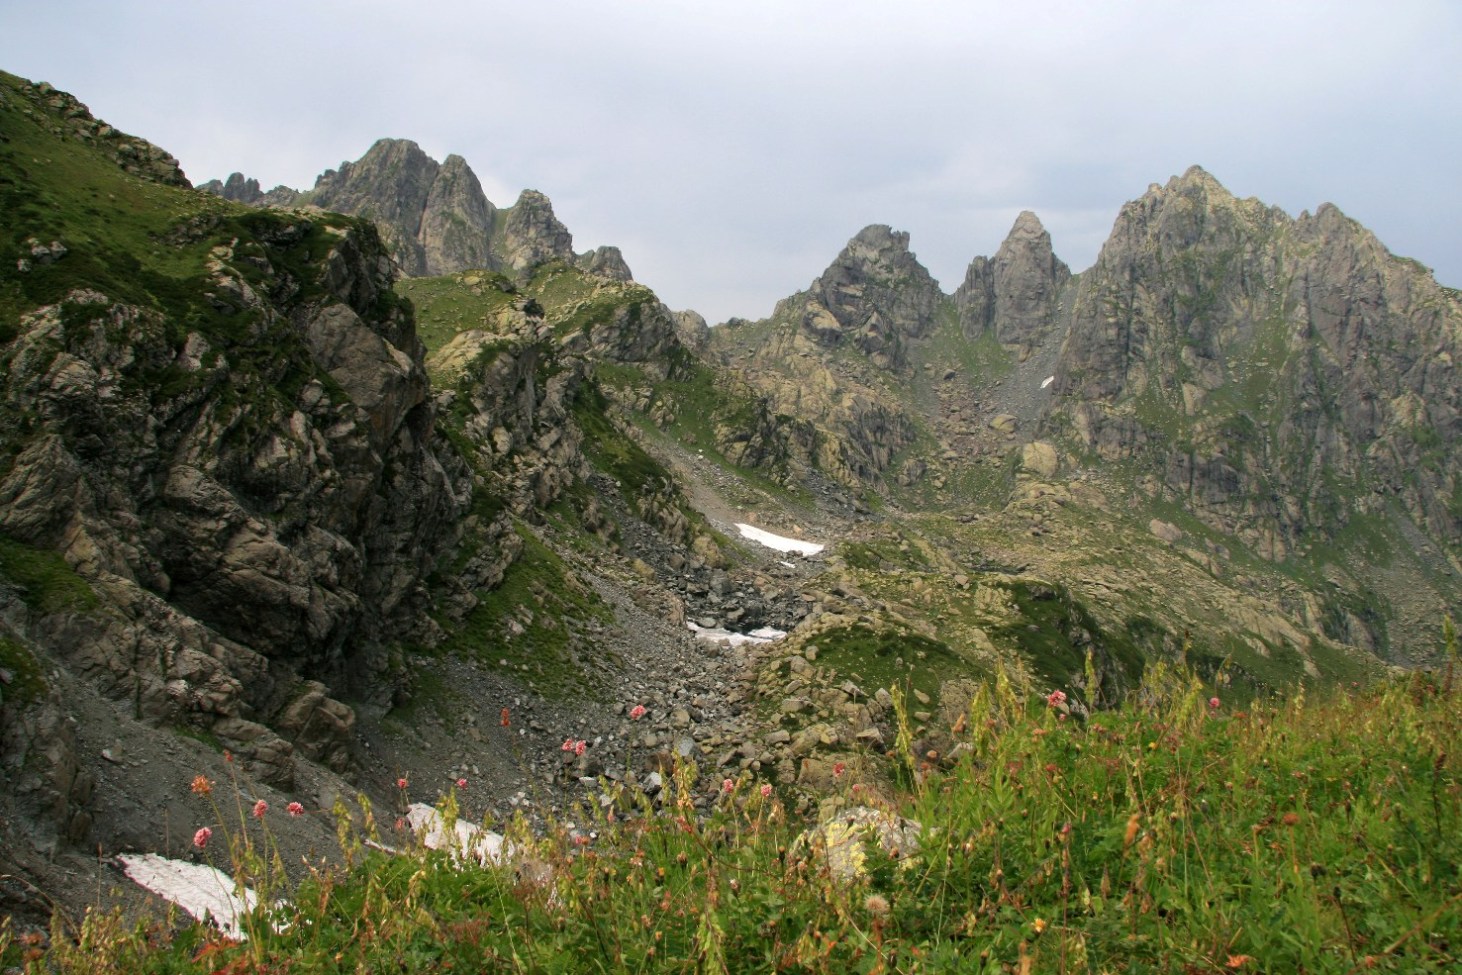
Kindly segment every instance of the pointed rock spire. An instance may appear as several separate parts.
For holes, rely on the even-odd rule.
[[[419,237],[425,257],[425,274],[437,275],[463,269],[488,267],[491,262],[489,241],[496,209],[487,199],[475,174],[462,156],[452,153],[443,162],[432,183],[422,213]]]
[[[1058,307],[1060,293],[1071,277],[1069,268],[1054,255],[1049,234],[1033,211],[1022,211],[993,259],[978,257],[969,265],[964,282],[955,293],[956,306],[966,333],[972,336],[984,330],[993,330],[1002,344],[1017,344],[1028,350],[1044,344],[1059,324]]]

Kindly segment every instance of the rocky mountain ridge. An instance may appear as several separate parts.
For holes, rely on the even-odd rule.
[[[1024,409],[1029,432],[1070,438],[1070,448],[1113,462],[1167,440],[1164,480],[1224,532],[1239,531],[1242,518],[1278,520],[1282,536],[1254,542],[1271,558],[1284,558],[1303,522],[1311,532],[1342,527],[1343,505],[1319,483],[1320,471],[1387,484],[1423,530],[1454,543],[1460,536],[1452,448],[1458,438],[1456,361],[1458,298],[1413,263],[1394,258],[1369,234],[1329,204],[1296,220],[1254,201],[1238,201],[1196,167],[1124,208],[1094,268],[1073,279],[1034,214],[1022,213],[994,259],[976,258],[953,296],[944,297],[907,249],[907,237],[879,228],[864,229],[807,292],[784,301],[760,328],[734,326],[716,334],[729,362],[749,358],[754,373],[797,373],[799,334],[829,348],[845,340],[864,354],[830,374],[798,377],[794,397],[812,387],[833,390],[834,409],[855,441],[889,439],[861,428],[859,398],[893,399],[908,424],[938,431],[942,409],[921,406],[907,388],[908,343],[931,338],[938,314],[954,320],[961,337],[1020,364],[1035,355],[1049,362],[1054,384],[1038,410]],[[1254,448],[1218,432],[1230,421],[1257,426],[1278,439],[1250,464],[1276,482],[1260,486],[1224,460],[1213,478],[1191,472]],[[1308,505],[1328,504],[1327,517],[1308,517],[1291,503],[1222,518],[1207,509],[1221,494],[1257,496],[1272,490]],[[1293,391],[1266,391],[1265,403],[1245,399],[1246,386],[1267,369]],[[1185,462],[1177,454],[1196,431],[1209,443]],[[940,374],[945,381],[970,378],[968,361]],[[853,471],[876,483],[886,474],[884,463]],[[825,413],[797,398],[787,398],[788,412]],[[1304,470],[1290,469],[1282,458],[1304,458]],[[777,379],[758,380],[777,399]],[[867,246],[872,237],[886,242],[882,251]],[[837,402],[846,386],[860,395]],[[879,429],[901,426],[880,417]]]
[[[1329,204],[1295,219],[1255,201],[1239,201],[1197,167],[1124,208],[1095,266],[1082,277],[1056,377],[1049,429],[1069,425],[1079,444],[1109,461],[1145,451],[1161,456],[1162,482],[1209,525],[1244,537],[1269,557],[1282,559],[1313,534],[1333,535],[1354,516],[1382,512],[1393,499],[1419,528],[1450,546],[1462,538],[1457,446],[1462,436],[1462,388],[1453,365],[1462,351],[1462,305],[1422,268],[1392,256],[1370,233]]]
[[[575,256],[569,231],[556,217],[548,197],[535,190],[524,190],[512,207],[499,208],[487,199],[475,173],[461,156],[452,153],[440,164],[411,140],[384,138],[374,143],[362,158],[322,173],[310,191],[296,191],[282,185],[263,193],[257,180],[235,172],[224,181],[210,180],[198,188],[248,206],[311,207],[369,218],[377,224],[403,274],[410,276],[430,276],[475,269],[522,273],[551,260],[570,262],[592,273],[624,282],[633,278],[618,249],[607,245]]]

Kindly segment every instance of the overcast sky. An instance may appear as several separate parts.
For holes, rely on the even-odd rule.
[[[878,222],[908,231],[917,256],[951,292],[973,256],[994,253],[1021,209],[1035,210],[1051,233],[1057,253],[1077,271],[1093,262],[1121,204],[1197,162],[1233,191],[1298,213],[1329,201],[1372,229],[1391,250],[1433,267],[1442,283],[1462,287],[1462,4],[1454,0],[1147,2],[764,0],[542,0],[526,3],[355,0],[233,3],[204,0],[0,0],[0,68],[74,93],[100,118],[172,151],[195,184],[239,170],[269,186],[311,187],[320,171],[359,157],[378,136],[412,138],[438,160],[454,152],[467,158],[494,204],[510,205],[523,187],[547,192],[579,249],[618,244],[636,276],[674,308],[695,308],[712,320],[765,317],[778,299],[806,287],[861,227]]]

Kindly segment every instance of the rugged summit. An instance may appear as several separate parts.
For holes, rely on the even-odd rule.
[[[247,205],[292,207],[307,205],[370,219],[376,223],[402,273],[417,278],[479,268],[521,275],[552,259],[575,263],[586,271],[620,281],[631,281],[630,271],[616,248],[602,248],[575,256],[569,231],[556,217],[548,197],[535,190],[524,190],[514,205],[500,210],[487,199],[477,177],[463,157],[452,153],[440,164],[409,139],[379,139],[361,158],[320,174],[312,191],[298,192],[282,186],[263,194],[257,181],[235,172],[224,182],[210,181],[199,188]]]
[[[1077,443],[1108,461],[1140,457],[1204,523],[1242,537],[1268,558],[1281,559],[1317,538],[1332,538],[1355,519],[1397,512],[1431,536],[1454,544],[1462,535],[1462,455],[1462,382],[1456,374],[1462,306],[1421,267],[1393,256],[1368,232],[1329,204],[1296,220],[1255,200],[1238,200],[1196,166],[1124,207],[1094,267],[1082,277],[1056,377],[1056,395],[1048,428],[1070,427]]]
[[[1053,254],[1050,236],[1034,213],[1023,210],[993,259],[977,256],[968,267],[964,281],[952,296],[965,334],[973,339],[984,331],[993,331],[999,343],[1018,346],[1023,356],[1048,343],[1064,325],[1058,301],[1071,276],[1068,267]]]
[[[896,369],[906,365],[904,337],[919,338],[930,332],[942,296],[937,283],[908,249],[909,235],[882,225],[870,225],[855,236],[822,275],[814,281],[803,298],[802,327],[820,343],[831,347],[846,342],[865,352],[878,366]]]
[[[487,199],[475,174],[461,156],[453,154],[447,156],[432,181],[420,218],[420,228],[417,236],[422,248],[421,269],[402,267],[407,274],[442,273],[469,267],[488,267],[491,261],[489,242],[497,211]],[[321,203],[326,209],[349,209]]]

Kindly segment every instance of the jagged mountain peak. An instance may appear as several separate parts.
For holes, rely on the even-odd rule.
[[[418,143],[410,139],[394,137],[381,137],[374,142],[362,158],[369,159],[380,156],[404,156],[430,159]]]
[[[996,255],[995,262],[1020,260],[1019,254],[1030,253],[1040,262],[1048,264],[1054,262],[1064,268],[1065,264],[1055,257],[1050,235],[1036,214],[1029,210],[1020,212]]]
[[[896,231],[884,224],[873,224],[865,227],[855,235],[813,285],[813,292],[839,289],[848,294],[848,286],[860,287],[867,278],[887,283],[900,280],[921,291],[931,289],[938,293],[938,284],[909,248],[910,234],[905,231]]]
[[[301,193],[282,186],[263,194],[257,181],[235,172],[224,183],[214,179],[200,188],[248,205],[278,206],[313,205],[323,209],[368,217],[377,223],[396,263],[407,276],[433,276],[476,268],[523,274],[548,261],[561,260],[594,275],[622,282],[632,281],[631,272],[617,248],[602,248],[575,256],[571,234],[555,214],[549,196],[535,189],[523,189],[513,206],[500,210],[487,199],[479,179],[463,156],[452,152],[440,164],[411,139],[388,137],[377,139],[359,159],[322,172],[311,192]]]
[[[1054,255],[1050,235],[1034,212],[1022,210],[993,259],[976,256],[967,269],[965,280],[953,295],[963,331],[970,338],[992,329],[1000,343],[1019,345],[1023,358],[1038,346],[1045,345],[1057,329],[1057,307],[1061,293],[1071,276],[1068,266]]]
[[[822,344],[837,345],[848,339],[882,367],[898,369],[906,364],[902,338],[921,336],[931,332],[938,307],[944,297],[937,282],[909,249],[909,234],[881,224],[868,225],[850,240],[831,265],[812,283],[803,305],[802,326]]]
[[[633,282],[633,275],[619,248],[614,246],[604,245],[577,257],[575,263],[581,269],[591,274],[616,281],[625,282]]]
[[[552,202],[547,195],[536,189],[526,188],[520,192],[514,206],[530,209],[545,209],[549,215],[553,214]]]
[[[865,265],[871,270],[882,266],[887,267],[912,261],[917,266],[917,260],[909,249],[909,232],[893,230],[889,225],[873,224],[865,227],[849,241],[834,262],[833,267],[858,263]]]
[[[495,249],[505,265],[515,271],[522,271],[553,259],[574,261],[572,235],[555,214],[550,199],[544,194],[534,189],[524,189],[507,215],[501,246]]]
[[[1215,177],[1200,165],[1194,163],[1186,169],[1181,176],[1177,176],[1170,179],[1170,185],[1174,183],[1190,185],[1195,185],[1227,191]]]
[[[1049,235],[1038,215],[1031,210],[1022,210],[1018,215],[1007,238],[1030,237],[1044,234],[1049,240]]]
[[[1174,255],[1200,244],[1206,247],[1241,247],[1244,240],[1267,238],[1293,221],[1281,208],[1268,206],[1256,198],[1238,198],[1208,172],[1194,165],[1181,176],[1172,176],[1165,185],[1151,184],[1141,197],[1122,206],[1112,230],[1096,262],[1099,267],[1112,258],[1110,251],[1119,255]]]

